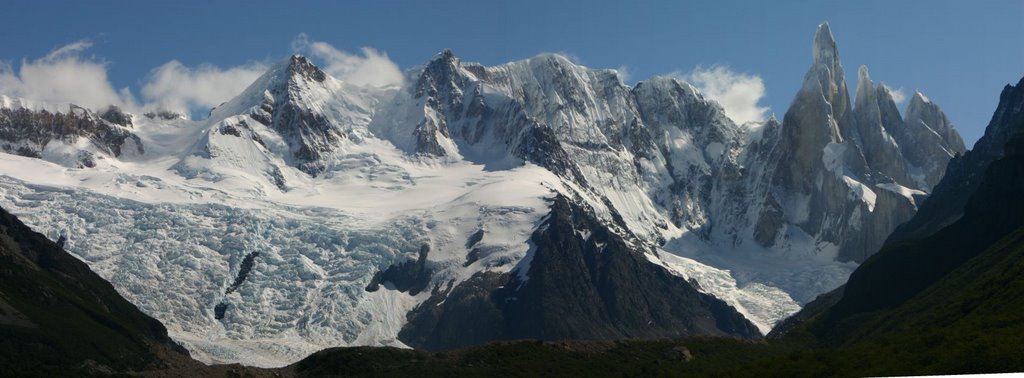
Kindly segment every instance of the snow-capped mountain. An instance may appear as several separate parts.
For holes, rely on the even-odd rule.
[[[132,122],[130,116],[112,105],[99,113],[71,104],[49,104],[0,95],[0,152],[40,158],[73,167],[91,168],[108,158],[117,158],[124,154],[143,154],[144,150],[137,136],[132,133]]]
[[[661,76],[626,86],[616,71],[592,69],[551,54],[491,67],[462,61],[447,49],[408,73],[405,86],[388,88],[360,87],[336,80],[299,55],[273,67],[238,96],[212,110],[207,121],[190,121],[164,113],[139,116],[109,111],[101,114],[4,98],[0,132],[4,143],[47,151],[104,151],[105,164],[88,169],[48,153],[0,155],[0,204],[42,232],[67,235],[67,247],[140,308],[166,324],[171,335],[203,361],[281,366],[327,346],[386,345],[443,348],[507,338],[604,338],[715,335],[756,337],[818,295],[839,286],[855,266],[878,248],[892,229],[912,216],[949,159],[963,152],[963,144],[939,108],[918,93],[902,118],[888,90],[860,70],[855,102],[851,104],[836,44],[826,24],[814,36],[811,68],[785,119],[739,126],[691,84]],[[36,135],[53,118],[91,121]]]

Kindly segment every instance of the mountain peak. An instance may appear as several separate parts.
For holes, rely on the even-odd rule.
[[[424,67],[424,72],[425,76],[435,76],[439,77],[451,75],[455,71],[459,65],[459,60],[451,50],[446,48],[435,55]]]
[[[446,48],[434,55],[427,64],[427,66],[434,66],[439,65],[454,66],[458,59],[451,49]]]
[[[453,52],[450,48],[445,48],[435,56],[441,59],[443,59],[450,60],[455,58],[455,56]]]
[[[931,103],[931,100],[921,92],[919,90],[915,90],[911,100],[911,104],[915,104],[920,105],[924,104]]]
[[[858,83],[862,82],[866,82],[870,83],[871,81],[868,67],[865,65],[861,65],[858,69]]]
[[[815,64],[825,64],[831,67],[838,61],[838,53],[836,43],[827,22],[818,25],[812,49]]]
[[[868,101],[874,100],[875,87],[870,77],[869,71],[867,65],[861,65],[858,69],[858,77],[855,98],[855,107],[859,107],[866,106]]]
[[[288,62],[287,71],[290,77],[297,75],[319,82],[326,80],[326,74],[318,67],[307,58],[301,55],[296,55],[291,56]]]

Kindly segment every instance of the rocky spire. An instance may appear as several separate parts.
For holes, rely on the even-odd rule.
[[[904,153],[909,163],[921,169],[924,174],[922,180],[925,187],[929,189],[938,183],[944,172],[949,159],[964,153],[965,149],[963,141],[939,106],[933,102],[920,92],[916,91],[909,102],[905,112],[905,126],[895,136],[897,141],[904,149]]]
[[[852,123],[847,113],[849,106],[849,100],[836,45],[827,23],[823,23],[818,27],[813,44],[813,63],[805,76],[804,83],[784,117],[783,138],[781,142],[788,154],[790,163],[782,177],[782,183],[784,187],[802,192],[811,192],[815,190],[808,180],[818,174],[822,167],[822,150],[830,143],[840,143],[844,140],[840,125]]]
[[[879,189],[878,185],[911,184],[899,148],[885,130],[885,122],[899,122],[898,113],[887,94],[882,99],[865,66],[858,70],[857,110],[852,109],[836,42],[827,23],[818,26],[812,45],[813,62],[805,76],[804,83],[784,117],[779,144],[782,152],[773,179],[773,188],[758,219],[755,237],[763,245],[772,244],[772,235],[779,235],[778,219],[783,219],[820,241],[840,245],[839,260],[862,260],[878,248],[889,231],[913,214],[913,201],[904,196]]]
[[[909,187],[915,187],[907,171],[906,164],[900,149],[895,140],[889,133],[890,129],[900,129],[903,121],[890,94],[884,85],[875,85],[871,79],[867,67],[862,65],[858,71],[858,81],[855,101],[854,116],[860,141],[860,147],[871,174],[877,177],[871,177],[875,182],[886,183],[894,182]]]
[[[819,25],[817,29],[812,47],[813,51],[814,65],[824,65],[830,67],[839,67],[839,57],[837,45],[831,32],[828,23],[826,22]]]
[[[857,88],[855,98],[855,108],[870,107],[874,102],[877,107],[877,100],[875,87],[870,77],[868,67],[864,65],[861,65],[858,70],[858,77]]]

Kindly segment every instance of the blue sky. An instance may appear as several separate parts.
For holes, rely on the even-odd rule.
[[[423,63],[442,48],[450,48],[464,60],[497,64],[546,52],[564,52],[586,66],[598,68],[626,68],[632,82],[656,75],[691,72],[697,67],[725,66],[731,72],[761,77],[765,89],[760,103],[781,118],[800,85],[811,60],[810,46],[817,23],[828,20],[838,42],[851,92],[855,88],[857,66],[868,64],[873,79],[910,94],[919,89],[944,109],[970,145],[982,134],[1004,85],[1017,82],[1024,74],[1024,1],[787,1],[754,3],[746,1],[583,2],[543,1],[489,2],[471,1],[262,2],[141,1],[137,2],[6,0],[0,7],[0,61],[7,61],[6,73],[25,83],[21,66],[40,62],[50,51],[81,41],[88,42],[67,50],[77,62],[96,63],[113,89],[127,88],[144,103],[143,87],[155,80],[157,68],[199,77],[198,72],[228,73],[224,81],[249,79],[244,70],[230,71],[236,67],[256,69],[290,56],[300,34],[350,56],[365,57],[361,47],[375,48],[402,69]],[[178,76],[168,75],[162,86],[149,93],[173,93]],[[214,101],[216,95],[193,96],[190,107]],[[0,79],[0,93],[15,86]],[[330,55],[316,56],[325,64]]]

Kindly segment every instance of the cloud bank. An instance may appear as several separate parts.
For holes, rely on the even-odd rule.
[[[256,63],[223,69],[210,65],[201,65],[195,68],[189,68],[175,59],[153,70],[140,91],[147,102],[146,108],[176,111],[188,114],[189,110],[209,109],[229,100],[240,93],[268,69],[265,64]]]
[[[372,48],[364,47],[360,49],[361,54],[353,54],[340,50],[325,42],[313,41],[303,32],[292,41],[292,48],[295,53],[307,54],[314,58],[323,62],[322,68],[325,72],[338,79],[355,85],[380,87],[400,85],[404,82],[404,75],[397,64],[390,60],[387,54]]]
[[[205,116],[205,110],[230,99],[242,91],[267,69],[266,65],[256,63],[223,69],[210,65],[188,68],[175,59],[154,69],[142,84],[142,101],[136,98],[128,88],[116,89],[107,76],[108,65],[105,61],[83,56],[84,52],[93,45],[91,41],[81,40],[55,49],[41,58],[33,60],[23,59],[18,70],[14,70],[10,63],[0,62],[0,94],[47,102],[62,103],[71,103],[96,110],[115,105],[132,112],[155,110],[168,110],[188,114],[194,111]]]
[[[882,84],[886,89],[892,97],[894,102],[898,105],[902,104],[907,98],[906,93],[902,88],[894,88],[882,83]]]
[[[19,68],[16,72],[10,63],[0,62],[0,94],[49,102],[70,102],[87,107],[97,109],[111,105],[132,109],[136,106],[135,100],[128,88],[116,89],[110,83],[107,76],[107,63],[96,59],[82,57],[82,53],[93,45],[91,41],[82,40],[54,49],[42,58],[30,61],[23,59]]]
[[[688,73],[673,73],[672,75],[697,87],[706,97],[719,103],[728,117],[738,124],[764,121],[769,110],[767,106],[759,106],[759,102],[765,96],[765,88],[762,78],[756,75],[747,74],[734,72],[722,65],[709,68],[698,67]]]

